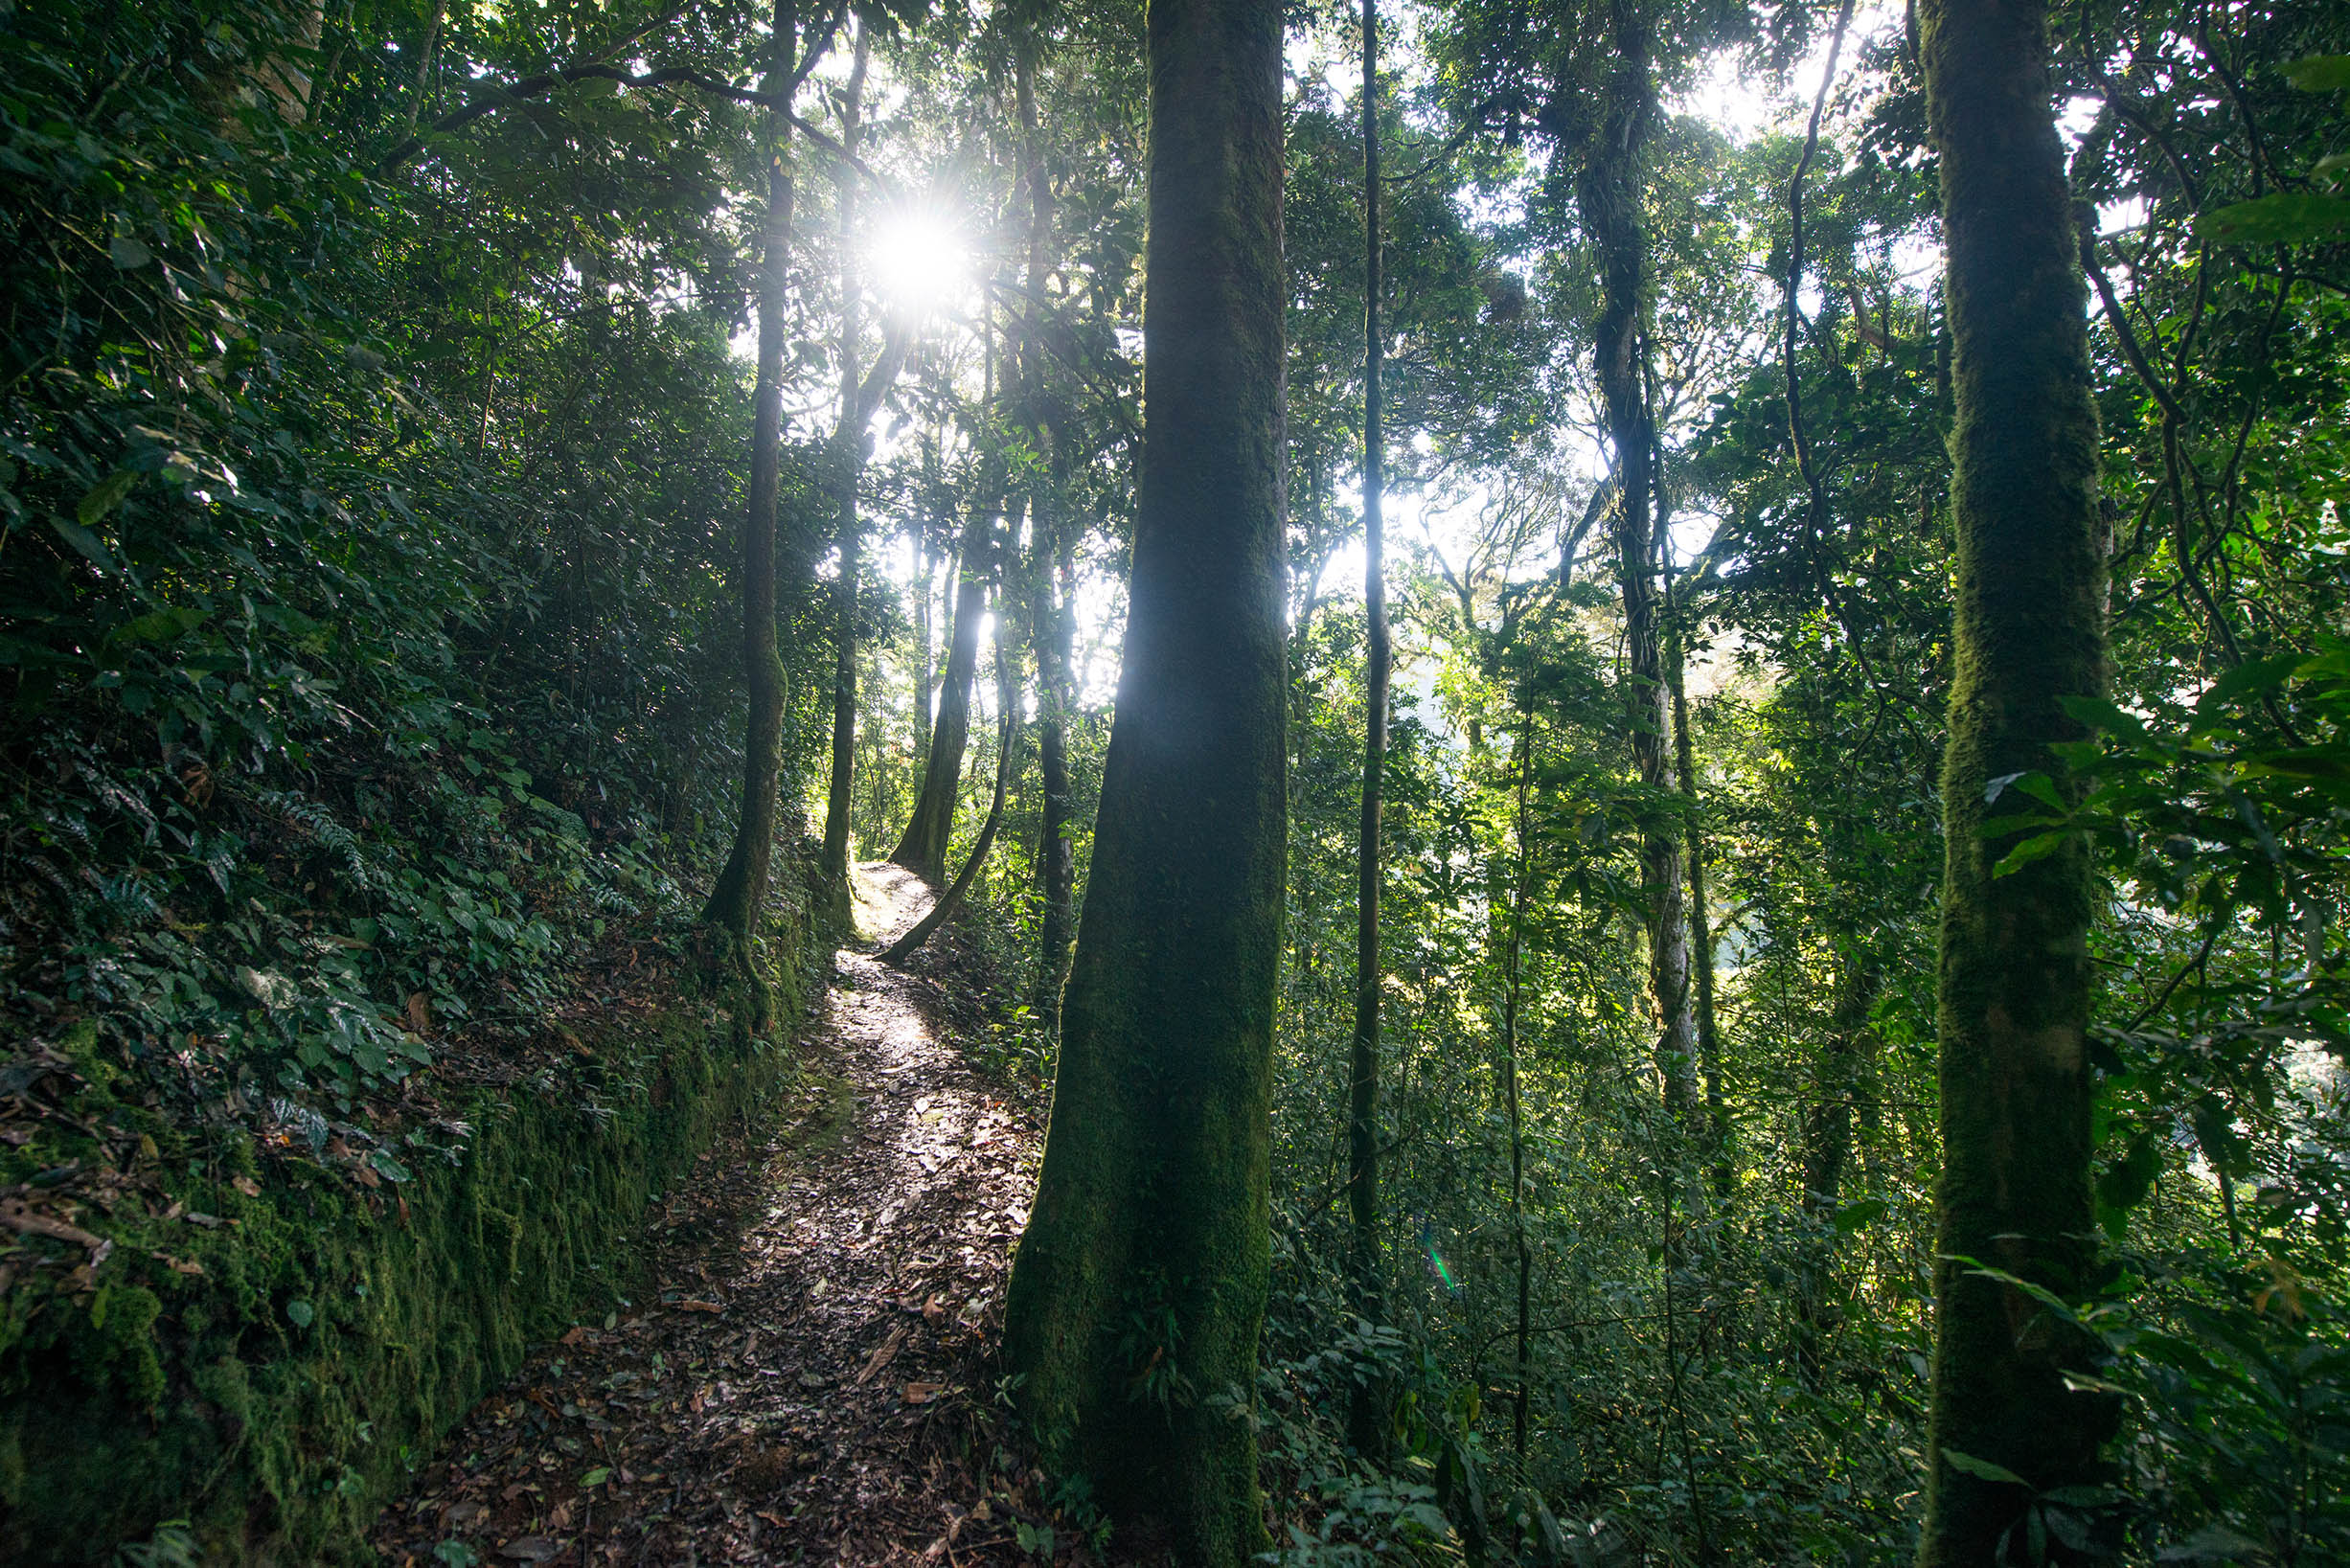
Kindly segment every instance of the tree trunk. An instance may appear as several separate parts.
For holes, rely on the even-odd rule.
[[[1043,903],[1033,1007],[1048,1039],[1058,1037],[1061,1001],[1074,930],[1074,857],[1066,727],[1075,700],[1070,678],[1074,563],[1069,525],[1063,514],[1070,460],[1053,416],[1048,359],[1038,333],[1024,327],[1021,336],[1023,394],[1037,446],[1046,455],[1045,475],[1031,493],[1030,629],[1038,676],[1038,718],[1042,798],[1037,868]],[[1021,132],[1022,179],[1030,203],[1026,286],[1034,309],[1041,309],[1053,267],[1056,208],[1033,88],[1032,34],[1015,62],[1015,83]]]
[[[1001,498],[992,493],[974,499],[965,526],[956,571],[956,592],[947,658],[941,679],[938,709],[925,757],[922,784],[907,825],[889,859],[936,887],[943,884],[969,729],[970,692],[975,671],[979,625],[985,614],[988,566],[993,510]]]
[[[1818,1236],[1829,1237],[1853,1143],[1853,1113],[1870,1053],[1869,1018],[1880,989],[1880,971],[1868,956],[1856,954],[1844,961],[1830,1019],[1829,1039],[1814,1074],[1812,1100],[1803,1112],[1800,1139],[1801,1207]],[[1803,1264],[1796,1290],[1796,1362],[1806,1385],[1817,1389],[1824,1370],[1823,1340],[1833,1325],[1827,1300],[1833,1266],[1833,1239],[1824,1239]]]
[[[894,967],[902,966],[958,909],[987,859],[1001,824],[1011,779],[1017,776],[1020,722],[1018,693],[1005,642],[999,639],[996,648],[999,704],[999,751],[997,770],[990,807],[968,861],[923,919],[880,955],[882,962]]]
[[[1583,223],[1600,256],[1601,309],[1594,330],[1595,360],[1606,425],[1614,459],[1616,548],[1625,624],[1631,739],[1637,776],[1657,802],[1670,790],[1668,693],[1659,639],[1658,540],[1654,506],[1654,422],[1647,393],[1643,348],[1648,261],[1642,209],[1645,146],[1657,106],[1651,74],[1652,26],[1636,0],[1614,0],[1611,15],[1615,62],[1600,104],[1600,120],[1577,180],[1577,197]],[[1643,829],[1640,855],[1652,994],[1658,1032],[1655,1055],[1668,1106],[1684,1126],[1696,1131],[1699,1108],[1689,997],[1689,956],[1677,835],[1654,819]]]
[[[2012,791],[1988,802],[1996,780],[2041,771],[2074,791],[2052,747],[2083,734],[2063,704],[2104,689],[2103,563],[2096,542],[2098,448],[2076,231],[2051,106],[2045,10],[2041,0],[1919,0],[1929,123],[1940,155],[1953,375],[1954,667],[1943,786],[1946,850],[1938,1009],[1943,1153],[1927,1518],[1919,1561],[1928,1568],[1987,1565],[2026,1511],[2028,1489],[1953,1466],[1952,1453],[2003,1467],[2040,1490],[2094,1481],[2115,1413],[2105,1398],[2066,1388],[2065,1372],[2085,1367],[2087,1346],[2020,1290],[1979,1275],[1966,1258],[2075,1299],[2089,1285],[2093,1258],[2091,1083],[2084,1054],[2091,978],[2086,940],[2096,895],[2087,843],[2077,837],[2002,875],[1993,870],[2021,837],[1995,824],[2026,804]]]
[[[1705,844],[1686,691],[1682,635],[1677,627],[1669,646],[1667,673],[1673,710],[1677,780],[1684,809],[1694,1033],[1697,1066],[1702,1082],[1711,1165],[1711,1178],[1717,1201],[1728,1202],[1733,1182],[1729,1125],[1723,1076],[1714,989],[1715,959],[1705,872]]]
[[[750,471],[742,538],[743,650],[748,710],[741,810],[735,842],[702,914],[703,922],[741,943],[749,939],[765,898],[777,823],[785,674],[777,650],[777,512],[788,259],[794,193],[789,155],[791,125],[787,107],[780,101],[769,109],[766,130],[771,143],[758,288],[759,323]],[[764,82],[767,94],[783,94],[791,77],[796,26],[794,0],[777,0],[774,15],[774,58]]]
[[[1375,1322],[1381,1314],[1383,1292],[1379,1255],[1378,1130],[1380,1119],[1381,817],[1392,655],[1383,580],[1383,451],[1380,308],[1382,284],[1378,109],[1377,0],[1361,0],[1366,314],[1363,489],[1367,641],[1365,666],[1366,729],[1360,788],[1355,1012],[1350,1050],[1348,1205],[1353,1233],[1352,1277],[1358,1313]],[[1367,1380],[1358,1384],[1350,1404],[1350,1433],[1357,1450],[1367,1455],[1383,1450],[1385,1390]]]
[[[1090,1473],[1128,1555],[1237,1568],[1266,1544],[1256,1485],[1254,1381],[1267,1279],[1270,1052],[1285,881],[1283,531],[1282,8],[1271,0],[1155,0],[1149,12],[1152,91],[1145,365],[1147,416],[1124,664],[1083,919],[1065,1006],[1052,1122],[1035,1206],[1009,1284],[1004,1357],[1051,1466]]]
[[[858,27],[852,68],[842,98],[842,158],[836,170],[841,327],[839,420],[833,446],[838,568],[834,588],[835,673],[831,761],[820,872],[836,898],[846,900],[850,822],[854,788],[856,686],[856,613],[862,547],[856,498],[867,450],[866,411],[861,404],[861,304],[855,232],[856,172],[847,160],[856,155],[861,128],[861,101],[870,57],[870,29]]]

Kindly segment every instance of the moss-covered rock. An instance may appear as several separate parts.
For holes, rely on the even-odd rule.
[[[409,1180],[367,1179],[293,1150],[258,1151],[242,1134],[221,1131],[160,1153],[171,1129],[121,1127],[171,1161],[173,1206],[157,1216],[136,1199],[78,1220],[112,1245],[93,1267],[54,1238],[40,1242],[47,1267],[25,1270],[0,1297],[0,1560],[30,1565],[102,1563],[167,1520],[184,1520],[208,1562],[364,1562],[366,1525],[457,1418],[519,1364],[527,1347],[586,1315],[601,1317],[631,1291],[648,1198],[679,1181],[722,1129],[758,1109],[787,1076],[787,1029],[756,1034],[716,1004],[682,1001],[651,1018],[615,1018],[580,1040],[570,1077],[475,1091],[457,1102],[472,1130],[453,1163],[411,1157]],[[796,961],[778,979],[774,999],[787,1019],[798,1016],[808,981]],[[796,959],[811,933],[784,933]],[[87,1071],[85,1096],[105,1092]]]

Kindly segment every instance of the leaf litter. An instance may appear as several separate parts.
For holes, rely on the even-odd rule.
[[[378,1520],[374,1541],[387,1565],[421,1568],[455,1561],[544,1563],[556,1567],[819,1561],[836,1564],[1034,1562],[1048,1518],[1040,1476],[1011,1457],[989,1400],[1009,1254],[1031,1202],[1039,1139],[1034,1116],[978,1075],[935,1027],[970,1005],[933,979],[886,968],[862,950],[839,950],[833,988],[801,1042],[802,1081],[773,1132],[705,1155],[687,1190],[668,1194],[651,1215],[654,1293],[537,1349],[511,1383],[480,1403]],[[860,866],[860,907],[902,930],[927,906],[928,889],[894,865]],[[1080,1533],[1062,1530],[1061,1555],[1083,1557]]]

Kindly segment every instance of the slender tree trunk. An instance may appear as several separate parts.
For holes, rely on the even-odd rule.
[[[1272,0],[1155,0],[1148,14],[1152,84],[1145,368],[1147,410],[1125,657],[1081,930],[1066,999],[1052,1121],[1033,1216],[1013,1265],[1005,1334],[1006,1364],[1025,1378],[1018,1398],[1051,1466],[1090,1475],[1130,1555],[1237,1568],[1264,1547],[1253,1409],[1258,1340],[1269,1272],[1268,1185],[1271,1042],[1285,881],[1283,523],[1282,8]]]
[[[765,129],[770,144],[766,203],[761,229],[762,261],[758,284],[759,323],[750,471],[742,537],[743,653],[748,710],[741,810],[735,842],[703,912],[703,922],[742,943],[750,938],[765,897],[778,818],[785,672],[777,652],[777,522],[787,297],[794,187],[790,164],[790,117],[781,102],[769,109]],[[774,59],[765,77],[764,91],[779,96],[790,81],[796,27],[795,0],[777,0],[774,15]]]
[[[1531,860],[1530,776],[1533,763],[1533,717],[1531,710],[1520,707],[1516,823],[1517,854],[1506,952],[1501,1062],[1510,1155],[1510,1211],[1516,1265],[1516,1352],[1512,1411],[1513,1448],[1523,1460],[1528,1446],[1531,1332],[1531,1250],[1526,1232],[1524,1211],[1524,1143],[1518,1070],[1518,1042],[1521,991],[1523,916],[1529,890]]]
[[[890,966],[901,966],[959,908],[989,855],[1001,825],[1011,779],[1017,776],[1020,735],[1018,689],[1012,670],[1007,642],[999,638],[996,648],[999,711],[999,736],[997,768],[990,807],[967,862],[922,920],[879,956]]]
[[[1814,1074],[1812,1099],[1803,1115],[1800,1147],[1803,1213],[1814,1222],[1815,1234],[1826,1236],[1837,1207],[1839,1191],[1853,1145],[1853,1113],[1871,1043],[1868,1021],[1880,988],[1880,971],[1867,956],[1855,954],[1844,961],[1829,1025],[1829,1039]],[[1796,1362],[1807,1385],[1817,1388],[1824,1369],[1823,1341],[1833,1326],[1828,1301],[1834,1259],[1825,1249],[1806,1259],[1796,1291]]]
[[[2001,875],[1993,871],[2022,836],[1996,825],[2025,804],[1991,782],[2038,771],[2075,790],[2052,747],[2083,733],[2063,704],[2104,690],[2103,562],[2097,544],[2097,444],[2077,236],[2052,107],[2042,0],[1920,0],[1921,54],[1941,177],[1953,364],[1954,670],[1942,792],[1946,851],[1938,999],[1943,1156],[1927,1516],[1919,1561],[1927,1568],[1971,1568],[1992,1562],[2037,1489],[2094,1482],[2116,1412],[2104,1398],[2068,1389],[2065,1373],[2085,1367],[2087,1346],[2020,1290],[1977,1273],[1968,1258],[2069,1298],[2088,1290],[2095,1259],[2090,1179],[2092,1086],[2084,1050],[2091,983],[2086,937],[2096,900],[2088,845],[2078,837]],[[2022,1476],[2021,1488],[1952,1463],[1956,1453]],[[2052,1560],[2072,1560],[2071,1550],[2051,1539]]]
[[[1652,25],[1637,0],[1615,0],[1610,9],[1614,62],[1600,103],[1600,121],[1579,175],[1576,193],[1584,224],[1600,255],[1601,310],[1594,331],[1597,378],[1616,471],[1614,531],[1625,624],[1631,739],[1637,776],[1657,801],[1671,790],[1669,701],[1660,644],[1657,528],[1653,507],[1655,435],[1642,352],[1649,260],[1641,212],[1647,138],[1656,111],[1651,69]],[[1668,1106],[1684,1126],[1697,1131],[1699,1105],[1689,998],[1689,958],[1678,837],[1661,822],[1651,822],[1642,831],[1641,861],[1651,987],[1658,1032],[1655,1055]]]
[[[1358,1313],[1375,1321],[1384,1311],[1379,1251],[1378,1134],[1380,1118],[1381,819],[1392,656],[1383,579],[1383,476],[1380,178],[1379,127],[1377,0],[1362,0],[1361,19],[1366,309],[1363,473],[1363,515],[1368,631],[1365,664],[1366,724],[1358,843],[1358,928],[1354,1021],[1350,1056],[1348,1205],[1353,1230],[1352,1273]],[[1372,1381],[1358,1384],[1350,1405],[1350,1433],[1359,1453],[1383,1451],[1386,1390]]]
[[[956,592],[936,716],[925,757],[922,784],[903,834],[889,859],[935,886],[943,884],[969,730],[971,687],[975,671],[979,627],[984,615],[993,510],[1000,498],[992,493],[974,499],[966,521],[956,570]]]
[[[836,170],[841,306],[840,412],[833,446],[838,572],[834,587],[834,692],[831,759],[820,872],[837,898],[846,899],[854,782],[856,694],[856,616],[862,543],[856,498],[868,447],[866,411],[861,405],[861,303],[855,231],[856,172],[844,157]],[[847,158],[856,157],[860,137],[862,93],[870,58],[870,30],[858,26],[851,72],[842,98],[842,146]]]
[[[1048,357],[1036,331],[1024,328],[1021,334],[1023,394],[1037,444],[1046,455],[1045,475],[1031,495],[1030,624],[1038,677],[1038,744],[1042,797],[1037,867],[1043,902],[1038,968],[1032,1005],[1048,1039],[1058,1037],[1061,993],[1074,930],[1074,856],[1066,726],[1075,700],[1070,683],[1073,558],[1065,507],[1069,459],[1053,415]],[[1041,307],[1053,269],[1056,207],[1033,87],[1033,34],[1015,60],[1015,87],[1021,130],[1022,179],[1030,204],[1026,282],[1032,309]]]
[[[1727,1202],[1733,1180],[1729,1125],[1719,1040],[1715,997],[1715,957],[1706,881],[1704,831],[1686,691],[1682,638],[1677,626],[1669,642],[1667,672],[1673,709],[1677,780],[1684,807],[1694,1011],[1694,1036],[1698,1068],[1702,1083],[1712,1167],[1711,1179],[1717,1200]]]

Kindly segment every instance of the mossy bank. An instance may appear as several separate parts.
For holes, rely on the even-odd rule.
[[[0,1092],[46,1095],[31,1143],[7,1149],[8,1282],[0,1286],[0,1561],[30,1564],[108,1563],[125,1544],[178,1542],[194,1561],[292,1563],[369,1561],[363,1533],[376,1509],[467,1407],[518,1366],[527,1345],[612,1309],[638,1287],[635,1243],[649,1200],[681,1179],[726,1126],[757,1113],[790,1072],[789,1025],[801,1015],[821,934],[804,919],[778,935],[777,1027],[761,1039],[737,1021],[748,1011],[675,994],[644,1011],[614,1007],[589,1027],[555,1031],[562,1050],[507,1080],[445,1093],[425,1133],[364,1148],[245,1131],[225,1110],[213,1129],[188,1127],[112,1091],[127,1079],[88,1028],[69,1028]],[[111,1194],[81,1182],[62,1222],[42,1178],[118,1166]]]

